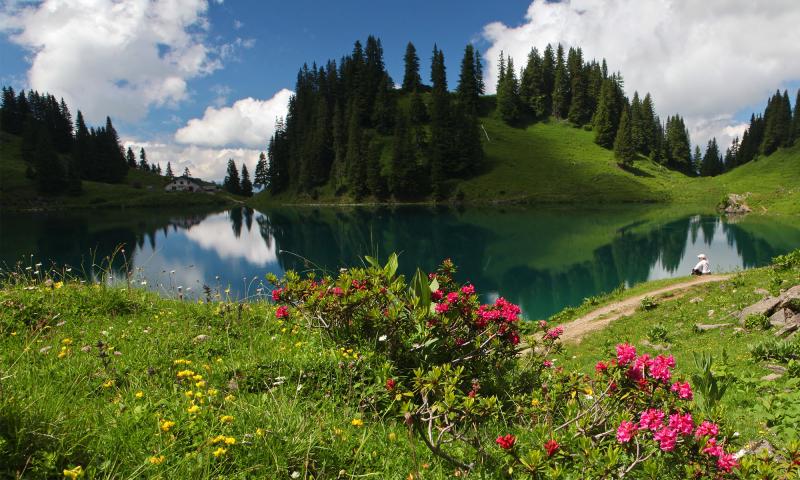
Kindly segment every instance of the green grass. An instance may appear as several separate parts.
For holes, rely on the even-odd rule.
[[[463,193],[463,201],[469,204],[487,204],[506,203],[539,204],[546,203],[586,205],[632,203],[657,203],[680,204],[699,210],[711,211],[729,193],[751,193],[748,202],[757,213],[797,215],[800,210],[800,150],[800,144],[784,149],[715,178],[691,178],[640,156],[631,170],[624,170],[617,165],[612,152],[594,144],[594,133],[554,120],[532,124],[521,129],[507,125],[491,114],[480,119],[490,139],[483,138],[486,161],[486,167],[472,178],[450,181],[448,187],[452,196]],[[272,198],[267,192],[257,195],[250,203],[257,208],[285,204],[329,203],[348,204],[356,201],[346,195],[337,197],[330,185],[317,188],[314,196],[297,195],[288,191]],[[391,141],[386,140],[383,161],[387,164]],[[366,198],[359,203],[376,203],[376,199]]]
[[[0,131],[0,200],[3,210],[29,210],[75,208],[189,207],[193,206],[212,207],[230,206],[239,203],[243,200],[226,193],[208,194],[198,194],[182,192],[165,192],[163,188],[167,179],[156,174],[130,169],[122,184],[110,184],[87,181],[82,182],[83,190],[81,194],[76,196],[65,195],[53,196],[38,194],[34,181],[25,177],[26,165],[21,156],[21,138]]]

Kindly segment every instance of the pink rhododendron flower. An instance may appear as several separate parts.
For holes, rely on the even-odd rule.
[[[335,287],[331,290],[334,295],[339,296],[343,296],[344,292],[343,291],[340,287]]]
[[[703,421],[700,426],[698,426],[695,432],[695,437],[698,438],[705,436],[713,436],[711,437],[718,435],[719,429],[717,425],[711,422]]]
[[[431,296],[432,300],[437,301],[441,300],[442,299],[444,294],[443,293],[441,290],[437,289],[431,293]]]
[[[724,454],[723,448],[717,444],[716,438],[712,438],[708,440],[708,441],[702,451],[704,453],[714,457],[719,457]]]
[[[563,327],[558,327],[554,328],[546,332],[545,337],[545,338],[555,340],[559,338],[563,333],[564,330]]]
[[[544,447],[547,453],[548,457],[551,457],[558,450],[560,446],[556,440],[552,439],[549,439],[544,445]]]
[[[664,412],[658,409],[649,409],[646,411],[641,413],[640,417],[639,428],[641,430],[650,430],[654,432],[657,431],[663,427]]]
[[[281,319],[286,317],[289,315],[289,311],[287,307],[285,306],[280,306],[276,309],[275,314],[276,318],[277,318]]]
[[[396,386],[396,382],[394,379],[390,378],[386,380],[386,390],[390,392],[394,390]]]
[[[446,313],[449,309],[449,304],[444,301],[443,302],[437,303],[435,307],[435,309],[436,313],[441,314]]]
[[[682,435],[691,435],[694,430],[694,425],[692,417],[689,413],[681,415],[681,414],[676,413],[671,415],[670,415],[668,424],[671,429],[675,430]]]
[[[507,450],[512,449],[516,441],[516,437],[512,434],[508,434],[504,436],[497,436],[496,442],[501,448]]]
[[[271,291],[272,300],[276,302],[279,301],[284,290],[283,288],[277,288]]]
[[[451,304],[457,303],[458,301],[458,293],[456,292],[451,292],[446,295],[447,302]]]
[[[653,438],[659,442],[659,446],[662,451],[671,451],[675,448],[677,436],[677,432],[671,428],[665,427],[660,430],[654,434]]]
[[[671,376],[670,364],[674,366],[674,359],[670,360],[671,357],[665,357],[661,355],[658,355],[649,366],[650,370],[650,376],[657,380],[668,381]]]
[[[670,389],[672,392],[676,392],[681,399],[691,400],[693,397],[693,393],[690,386],[688,382],[675,382]]]
[[[550,368],[553,366],[553,362],[549,360],[545,360],[544,359],[543,364],[546,368]]]
[[[717,464],[718,468],[722,470],[727,473],[731,471],[734,468],[738,467],[739,464],[732,454],[723,454],[718,457]]]
[[[626,343],[616,345],[617,359],[620,365],[625,365],[629,363],[636,358],[636,349],[631,345]]]
[[[466,285],[461,288],[461,292],[465,295],[469,296],[475,293],[475,288],[473,285],[469,284],[467,285]]]
[[[508,337],[509,341],[512,345],[516,345],[518,344],[520,340],[519,335],[515,332],[511,332]]]
[[[635,423],[628,421],[622,421],[618,427],[616,437],[619,443],[626,443],[630,441],[635,434],[637,430]]]

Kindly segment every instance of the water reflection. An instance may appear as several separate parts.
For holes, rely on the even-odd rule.
[[[383,256],[395,251],[401,254],[401,273],[410,274],[417,265],[429,271],[444,258],[451,257],[460,268],[460,277],[471,281],[489,296],[502,295],[521,305],[529,318],[545,317],[588,296],[644,281],[688,274],[698,252],[708,254],[715,271],[748,268],[768,263],[772,257],[800,246],[800,228],[759,217],[749,217],[735,223],[715,216],[670,216],[662,210],[629,209],[614,211],[546,211],[490,209],[451,210],[414,207],[387,209],[280,208],[265,213],[242,207],[223,212],[106,212],[11,215],[0,216],[0,261],[10,264],[33,254],[37,259],[69,264],[77,271],[91,271],[93,265],[110,256],[118,244],[127,250],[109,261],[118,278],[122,276],[125,260],[137,278],[146,278],[149,287],[173,294],[179,286],[184,293],[200,295],[205,285],[242,297],[254,294],[268,271],[280,275],[286,270],[324,269],[334,271],[341,266],[360,264],[362,254]]]

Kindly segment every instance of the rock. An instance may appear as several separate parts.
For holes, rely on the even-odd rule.
[[[696,298],[692,298],[689,302],[692,304],[700,303],[704,300],[703,299],[702,297],[694,297]]]
[[[786,325],[787,315],[785,309],[778,308],[769,318],[770,324],[774,327],[778,328],[782,327]]]
[[[747,307],[740,312],[738,318],[743,325],[746,318],[751,315],[758,314],[762,314],[766,316],[771,316],[783,299],[780,297],[769,297],[761,300]]]
[[[695,327],[698,331],[706,331],[720,328],[732,325],[729,323],[723,323],[721,324],[696,324]]]
[[[210,336],[202,334],[200,335],[198,335],[192,340],[196,343],[204,342],[210,339]]]
[[[783,325],[775,334],[776,337],[786,338],[794,336],[800,328],[800,314],[795,314],[795,315],[787,319]]]
[[[770,295],[770,292],[765,289],[761,288],[756,288],[754,291],[754,293],[759,295],[768,296]]]
[[[749,195],[749,192],[742,195],[732,193],[718,205],[718,210],[719,210],[727,214],[744,214],[749,213],[753,210],[744,202]]]
[[[787,370],[786,367],[779,365],[770,364],[765,366],[765,368],[775,373],[783,375]]]
[[[709,318],[713,317],[713,316],[715,312],[713,309],[712,310],[708,310],[707,315]]]
[[[661,351],[667,351],[669,348],[669,346],[665,345],[658,344],[654,344],[650,342],[646,339],[644,339],[639,343],[642,345],[654,349],[652,350]]]
[[[772,373],[762,377],[761,380],[764,381],[771,382],[776,380],[782,377],[782,374]]]

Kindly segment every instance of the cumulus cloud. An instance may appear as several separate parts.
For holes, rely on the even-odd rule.
[[[627,94],[651,92],[661,117],[679,112],[685,117],[694,142],[701,143],[716,135],[723,145],[727,145],[733,135],[741,133],[742,125],[735,118],[741,111],[762,110],[767,99],[775,90],[800,77],[800,4],[795,0],[773,0],[769,2],[754,2],[750,0],[708,0],[700,2],[692,0],[568,0],[556,3],[535,0],[529,7],[521,26],[508,26],[498,22],[484,26],[483,36],[492,44],[486,53],[488,90],[494,91],[500,50],[515,58],[516,65],[523,65],[531,47],[536,46],[541,52],[548,43],[582,47],[586,59],[606,57],[611,70],[623,72]]]
[[[173,171],[176,175],[180,175],[188,167],[192,175],[209,181],[221,181],[225,176],[228,159],[234,159],[239,169],[244,161],[252,177],[259,155],[262,150],[246,148],[213,148],[194,145],[177,145],[170,142],[144,141],[133,138],[122,138],[122,144],[126,149],[130,146],[138,154],[139,148],[144,148],[147,155],[148,162],[160,164],[163,170],[170,163]]]
[[[267,100],[260,100],[250,97],[238,100],[232,106],[219,108],[209,107],[205,110],[203,117],[189,120],[187,124],[175,133],[175,140],[180,143],[210,147],[239,146],[253,148],[263,147],[274,132],[276,118],[286,116],[289,99],[293,92],[287,89],[282,89],[271,98]]]
[[[74,108],[81,109],[90,122],[99,122],[108,114],[115,118],[134,121],[143,118],[152,106],[173,105],[188,98],[187,80],[211,73],[221,67],[220,55],[237,46],[246,47],[243,40],[239,45],[227,46],[225,52],[206,44],[208,0],[127,0],[123,2],[111,0],[45,0],[37,3],[11,2],[0,16],[0,31],[8,34],[11,41],[29,50],[31,65],[27,75],[29,88],[47,91],[65,99]]]

